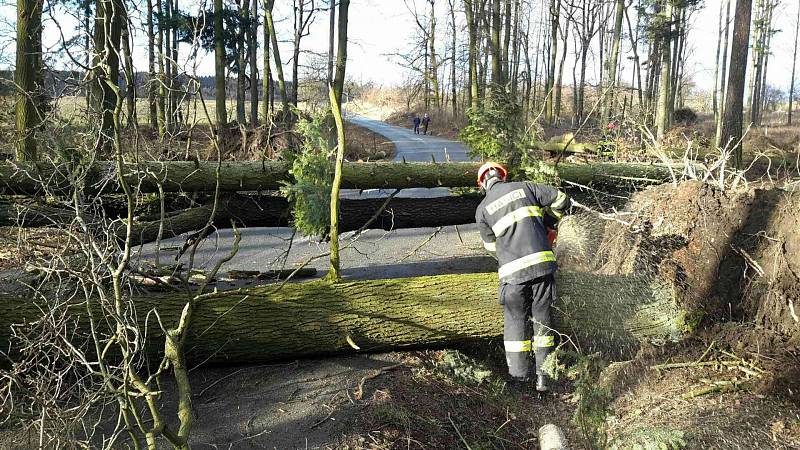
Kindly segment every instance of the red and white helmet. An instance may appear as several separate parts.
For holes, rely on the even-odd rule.
[[[478,169],[477,176],[477,183],[479,187],[483,186],[484,180],[488,174],[494,170],[500,178],[504,181],[506,180],[508,172],[506,168],[502,165],[495,162],[490,161],[485,163]]]

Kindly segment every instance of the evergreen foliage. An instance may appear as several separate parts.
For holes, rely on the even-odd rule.
[[[477,108],[470,108],[467,112],[469,123],[460,133],[460,138],[471,150],[471,155],[486,160],[502,161],[512,167],[518,167],[523,161],[523,151],[527,142],[525,129],[523,121],[524,114],[521,106],[512,95],[500,86],[492,85],[487,90],[487,95],[482,105]]]
[[[328,149],[328,141],[326,133],[328,120],[323,114],[310,118],[302,117],[297,125],[297,130],[302,137],[302,147],[293,157],[291,173],[295,179],[294,183],[287,183],[281,188],[281,192],[292,202],[294,213],[293,228],[304,236],[318,236],[323,237],[328,234],[330,218],[330,199],[333,175],[332,151]]]

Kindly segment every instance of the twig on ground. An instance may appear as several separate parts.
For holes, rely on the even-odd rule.
[[[375,373],[365,376],[361,379],[356,390],[354,392],[354,398],[359,401],[363,399],[363,392],[365,381],[376,378],[382,374],[389,371],[405,366],[405,363],[399,363],[397,364],[381,368],[375,371]]]
[[[471,448],[463,436],[453,420],[449,412],[448,415],[448,419],[467,450],[472,450]]]
[[[423,247],[435,238],[442,229],[444,227],[440,226],[439,226],[428,238],[398,261],[401,262],[407,259],[413,255]]]

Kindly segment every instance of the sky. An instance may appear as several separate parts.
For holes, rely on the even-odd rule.
[[[379,85],[392,86],[401,84],[409,75],[390,54],[407,51],[412,45],[416,23],[403,0],[352,0],[350,8],[348,61],[347,72],[350,79],[374,82]],[[692,17],[686,69],[700,90],[711,90],[714,85],[714,70],[720,3],[724,0],[705,0],[705,6]],[[794,37],[798,0],[783,0],[776,11],[774,25],[779,31],[773,39],[773,56],[770,61],[768,83],[786,90],[790,81]],[[58,49],[62,40],[61,33],[68,39],[73,36],[77,21],[73,16],[75,12],[61,8],[50,17],[46,17],[44,42],[46,48]],[[13,30],[16,12],[14,3],[5,3],[0,8],[0,63],[4,68],[14,64]],[[277,0],[275,10],[276,24],[282,41],[280,45],[284,63],[288,63],[291,52],[291,1]],[[328,12],[320,12],[312,24],[310,35],[303,39],[302,47],[304,51],[327,52]],[[450,22],[447,18],[447,0],[437,2],[439,52],[444,51]],[[147,70],[146,38],[143,30],[138,30],[135,37],[134,64],[138,70]],[[192,72],[196,69],[198,75],[214,75],[213,55],[201,53],[195,67],[185,66],[186,70]],[[589,72],[589,82],[597,79],[598,67],[594,56],[590,56],[592,68]],[[196,0],[180,2],[183,9],[198,8]],[[625,79],[630,79],[630,62],[621,71]],[[416,0],[419,9],[424,11],[426,0]],[[566,82],[571,82],[571,69],[565,71]],[[457,20],[463,25],[463,11],[457,14]],[[535,26],[539,14],[535,11],[531,18]],[[189,46],[180,48],[183,55],[189,54]],[[287,78],[291,77],[288,64],[285,69]],[[569,56],[566,67],[572,68]]]

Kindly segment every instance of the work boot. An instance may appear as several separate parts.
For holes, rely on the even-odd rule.
[[[530,391],[531,384],[531,380],[527,377],[516,377],[512,376],[507,383],[508,391],[513,391],[524,394]]]
[[[540,393],[544,393],[549,392],[550,388],[550,380],[548,376],[544,373],[537,373],[536,386],[536,390]]]

